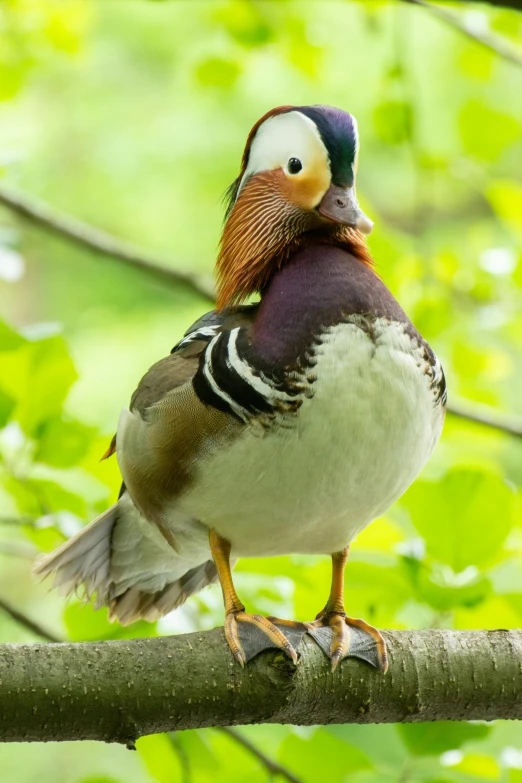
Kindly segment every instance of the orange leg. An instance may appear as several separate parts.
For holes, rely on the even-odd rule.
[[[282,650],[296,663],[298,659],[296,651],[291,643],[282,632],[271,620],[278,622],[276,618],[268,619],[260,615],[247,614],[236,592],[232,578],[230,563],[231,544],[212,529],[209,535],[210,548],[217,570],[222,589],[225,607],[225,635],[230,648],[235,658],[242,666],[259,652],[268,648],[278,648]],[[302,635],[306,630],[303,624],[288,624],[299,627]],[[240,637],[240,623],[242,627],[243,643]],[[248,649],[248,656],[245,651],[244,644]]]
[[[341,660],[346,656],[360,657],[385,672],[388,666],[386,645],[382,636],[378,630],[361,619],[351,618],[346,615],[344,607],[344,573],[349,551],[349,546],[342,551],[332,555],[332,580],[329,598],[325,608],[317,616],[314,622],[306,624],[311,634],[330,657],[333,671]],[[324,636],[319,629],[331,628],[332,640],[327,648]]]

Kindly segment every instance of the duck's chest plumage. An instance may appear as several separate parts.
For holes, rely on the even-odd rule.
[[[381,514],[406,490],[426,462],[440,434],[443,421],[443,375],[437,360],[380,280],[359,261],[340,250],[326,246],[305,251],[276,279],[264,298],[247,342],[239,333],[223,335],[218,348],[223,364],[272,404],[272,409],[254,412],[255,396],[247,397],[245,387],[226,383],[224,373],[216,368],[218,355],[208,356],[205,376],[209,394],[226,387],[226,397],[237,406],[235,416],[245,416],[239,435],[225,445],[214,444],[203,459],[191,487],[178,501],[184,513],[203,522],[231,541],[236,556],[261,556],[296,552],[327,553],[341,550],[370,521]]]

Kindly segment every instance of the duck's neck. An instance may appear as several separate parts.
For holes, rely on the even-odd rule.
[[[252,332],[252,347],[260,359],[269,365],[291,364],[303,358],[321,331],[344,321],[350,316],[356,314],[387,317],[394,320],[407,321],[405,314],[384,284],[370,267],[345,249],[327,244],[318,243],[309,245],[295,253],[273,277],[263,293],[257,317]]]

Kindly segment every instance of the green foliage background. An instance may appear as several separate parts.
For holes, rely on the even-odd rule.
[[[308,2],[186,1],[5,0],[0,7],[0,182],[17,185],[62,209],[163,256],[171,266],[210,274],[222,220],[221,194],[236,175],[246,134],[256,119],[273,106],[285,103],[333,103],[358,116],[362,145],[359,175],[360,203],[377,225],[369,241],[381,275],[444,362],[451,400],[465,399],[522,415],[522,71],[416,8],[399,3]],[[60,637],[81,640],[157,634],[209,628],[223,621],[219,588],[211,588],[153,627],[143,623],[124,630],[108,624],[105,613],[63,601],[30,580],[31,558],[38,549],[50,550],[111,502],[119,488],[116,461],[97,463],[137,380],[149,365],[165,354],[208,304],[182,287],[164,285],[113,260],[97,257],[17,221],[5,209],[0,215],[0,427],[0,595]],[[522,625],[522,511],[517,489],[522,483],[522,442],[449,417],[443,438],[423,476],[393,509],[360,536],[346,574],[348,611],[381,627],[509,628]],[[432,724],[413,726],[248,727],[242,732],[305,781],[462,783],[473,780],[522,781],[522,734],[518,724]],[[207,730],[141,739],[136,755],[121,748],[88,743],[0,747],[1,779],[7,783],[265,782],[269,775],[256,759],[222,732]],[[320,558],[292,557],[240,562],[236,582],[250,609],[306,620],[316,614],[329,584],[329,562]],[[467,21],[521,45],[522,15],[478,4],[463,12]],[[0,642],[35,639],[0,611]]]

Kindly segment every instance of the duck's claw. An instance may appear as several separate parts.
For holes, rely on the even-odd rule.
[[[333,672],[341,660],[346,657],[355,657],[363,660],[385,673],[388,667],[387,650],[385,640],[377,629],[360,619],[351,618],[339,613],[323,613],[315,621],[305,624],[308,632],[314,639],[331,661]]]
[[[249,661],[265,649],[281,649],[296,665],[298,660],[296,649],[307,629],[304,623],[281,620],[277,618],[267,618],[261,615],[247,613],[241,611],[228,613],[225,622],[225,635],[230,648],[237,661],[243,666]],[[280,629],[278,625],[284,627],[284,632]]]

